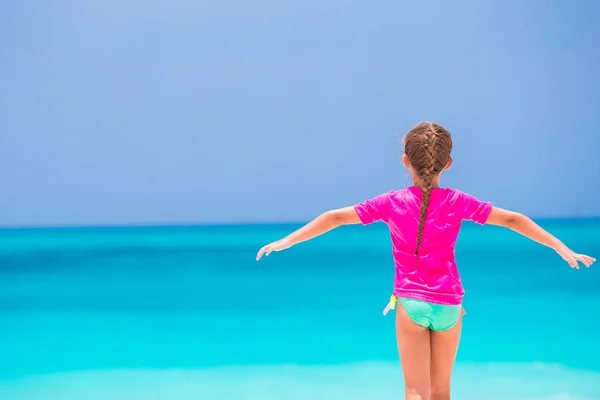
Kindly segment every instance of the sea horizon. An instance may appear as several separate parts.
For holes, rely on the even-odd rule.
[[[89,224],[59,224],[37,225],[32,224],[16,225],[0,225],[0,231],[23,230],[67,230],[72,229],[77,230],[94,229],[135,228],[161,228],[226,227],[261,226],[301,226],[311,221],[310,218],[305,220],[275,221],[265,221],[255,220],[246,222],[242,221],[208,222],[150,222],[146,223],[142,222],[123,223]],[[528,215],[528,217],[538,223],[583,222],[595,222],[600,221],[600,215],[586,216],[549,216],[537,217]],[[318,217],[317,214],[312,218]]]

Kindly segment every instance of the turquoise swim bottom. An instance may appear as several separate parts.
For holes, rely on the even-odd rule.
[[[450,329],[456,325],[462,314],[462,305],[444,305],[426,302],[414,299],[402,298],[398,298],[404,309],[413,322],[426,328],[436,331],[442,331]]]

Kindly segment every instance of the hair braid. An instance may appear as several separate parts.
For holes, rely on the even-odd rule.
[[[425,148],[426,156],[426,160],[425,167],[420,178],[423,185],[423,193],[420,211],[420,219],[415,254],[418,258],[419,250],[422,240],[424,228],[432,187],[432,183],[435,172],[436,159],[440,144],[439,145],[437,129],[435,125],[429,122],[427,132],[426,130],[423,144]]]

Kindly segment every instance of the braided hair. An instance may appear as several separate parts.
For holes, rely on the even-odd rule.
[[[422,187],[423,192],[420,210],[420,217],[415,252],[418,262],[419,250],[423,239],[423,235],[434,179],[440,174],[447,164],[449,159],[452,148],[452,140],[449,132],[443,126],[430,122],[422,122],[411,129],[405,139],[405,153],[407,156],[413,172],[413,180],[419,182]]]

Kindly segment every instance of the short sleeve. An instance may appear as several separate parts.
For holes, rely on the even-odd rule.
[[[358,215],[362,224],[365,225],[373,223],[382,220],[387,222],[391,207],[391,199],[393,191],[379,195],[373,198],[357,204],[353,207]]]
[[[458,206],[458,211],[463,219],[471,220],[479,224],[484,225],[487,221],[492,209],[492,203],[482,201],[468,194],[459,191]]]

